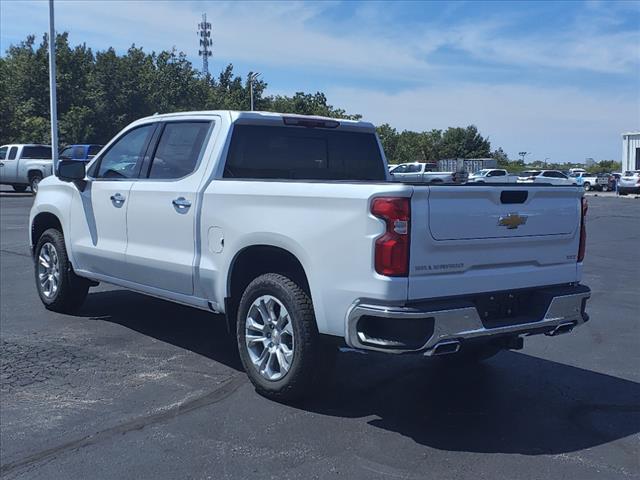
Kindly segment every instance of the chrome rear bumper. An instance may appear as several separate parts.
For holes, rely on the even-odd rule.
[[[487,326],[481,319],[477,305],[473,305],[467,298],[451,299],[442,302],[434,308],[430,308],[429,303],[404,306],[391,306],[362,301],[356,301],[347,314],[347,328],[346,343],[354,348],[393,353],[419,352],[429,355],[444,353],[455,353],[466,340],[505,336],[524,336],[543,333],[553,335],[569,332],[574,327],[587,321],[589,317],[585,312],[585,304],[590,295],[589,287],[580,285],[540,289],[548,305],[532,318],[509,325],[508,320],[501,320],[499,326]],[[412,320],[417,323],[424,322],[425,329],[421,329],[423,339],[417,338],[418,344],[407,346],[389,337],[385,338],[384,325],[394,328],[394,320]],[[373,318],[378,324],[376,335],[372,335],[364,329],[360,320]]]

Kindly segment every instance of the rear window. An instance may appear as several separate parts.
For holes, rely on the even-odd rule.
[[[235,125],[224,173],[224,178],[289,179],[316,180],[359,180],[382,181],[386,179],[383,160],[374,134],[345,131],[281,126]]]
[[[26,159],[52,159],[51,147],[41,146],[25,146],[23,149],[21,158]]]

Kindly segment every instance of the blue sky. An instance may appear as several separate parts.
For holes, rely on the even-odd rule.
[[[214,74],[231,62],[240,74],[259,70],[268,84],[268,93],[292,94],[296,91],[324,91],[332,104],[360,114],[376,124],[387,122],[399,129],[426,130],[473,124],[514,159],[521,150],[532,152],[528,160],[549,158],[553,161],[584,161],[585,157],[620,160],[622,131],[640,130],[640,2],[407,2],[240,3],[171,1],[78,1],[56,1],[56,29],[69,31],[72,44],[85,42],[96,51],[111,46],[122,52],[134,43],[150,51],[177,47],[198,66],[196,25],[204,11],[213,25],[214,53],[209,66]],[[0,1],[0,47],[2,52],[31,33],[40,35],[48,29],[48,11],[46,1]]]

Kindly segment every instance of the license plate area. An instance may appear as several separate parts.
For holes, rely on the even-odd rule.
[[[512,291],[486,294],[473,297],[472,301],[485,328],[494,328],[533,322],[542,320],[548,306],[548,300],[544,299],[540,293],[535,291]]]

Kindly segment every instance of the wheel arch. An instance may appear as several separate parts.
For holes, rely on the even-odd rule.
[[[32,254],[34,253],[35,247],[41,235],[49,228],[56,228],[64,235],[64,231],[62,223],[56,214],[48,211],[42,211],[35,215],[31,224],[31,230],[30,230],[32,250]]]
[[[284,248],[267,244],[255,244],[243,248],[237,252],[232,261],[228,270],[225,303],[225,312],[227,327],[230,332],[235,331],[235,317],[240,299],[246,287],[252,280],[265,273],[278,273],[287,276],[293,280],[311,297],[308,276],[302,263],[296,255]]]

